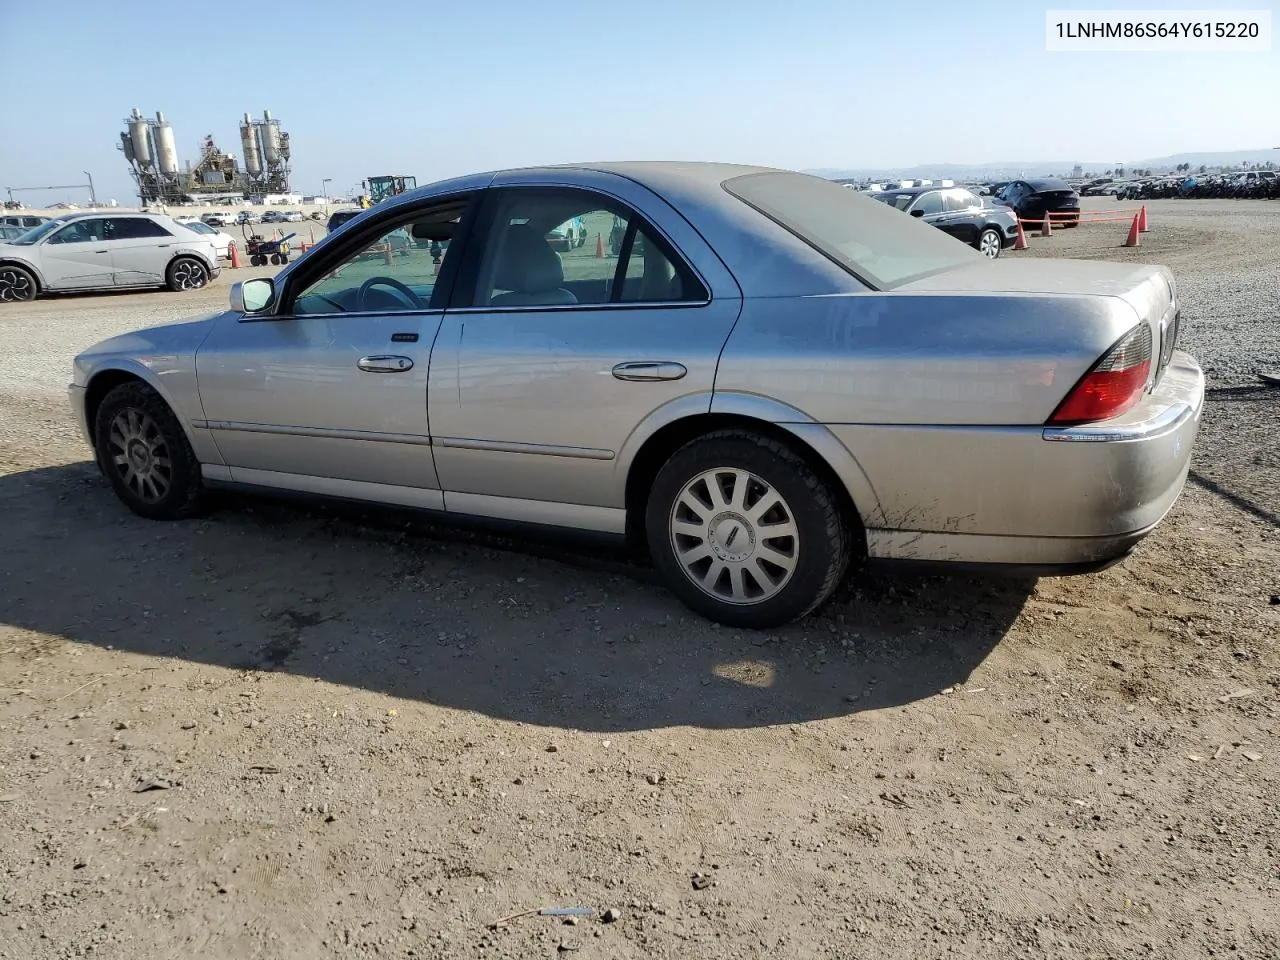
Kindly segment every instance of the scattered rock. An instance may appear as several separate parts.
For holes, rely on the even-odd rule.
[[[1269,601],[1271,605],[1280,605],[1280,594],[1271,594]]]
[[[130,726],[128,722],[124,720],[118,720],[113,724],[113,728],[117,731],[129,730]]]
[[[602,915],[602,921],[605,923],[613,923],[618,921],[621,916],[620,911],[615,908],[607,908]]]
[[[1254,691],[1248,688],[1242,688],[1217,698],[1219,703],[1226,703],[1232,700],[1253,697]]]
[[[137,793],[146,792],[154,790],[167,790],[173,788],[173,782],[165,778],[152,777],[148,778],[139,778],[136,782],[133,788],[133,792]]]
[[[557,744],[553,743],[546,746],[546,752],[551,753],[556,753],[559,749]]]
[[[1117,670],[1123,671],[1127,668],[1124,662],[1117,659],[1113,659],[1109,662],[1111,667]]]
[[[575,941],[563,941],[558,945],[557,949],[559,953],[563,953],[575,951],[579,949],[579,944]]]
[[[579,922],[578,918],[573,916],[563,918],[563,924],[569,926],[576,926]]]
[[[186,721],[181,724],[181,729],[185,731],[194,729],[198,725],[193,721]]]
[[[694,890],[703,890],[710,886],[712,882],[711,878],[700,873],[695,873],[692,878],[691,883]]]

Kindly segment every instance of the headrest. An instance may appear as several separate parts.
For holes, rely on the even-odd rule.
[[[523,293],[536,293],[554,289],[560,286],[564,279],[563,268],[559,257],[544,237],[527,224],[516,224],[509,227],[499,258],[494,284],[496,288]]]

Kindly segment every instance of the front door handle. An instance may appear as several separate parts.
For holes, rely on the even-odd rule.
[[[680,379],[687,374],[687,368],[680,363],[669,361],[633,361],[616,364],[612,369],[612,373],[615,378],[626,381],[650,382],[655,381]]]
[[[100,254],[105,254],[109,253],[109,250],[97,250],[99,251],[95,251],[95,253]]]
[[[413,368],[413,360],[409,357],[393,355],[365,356],[357,360],[357,367],[364,372],[393,373],[405,372]]]

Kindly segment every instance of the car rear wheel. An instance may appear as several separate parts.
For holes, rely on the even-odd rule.
[[[167,276],[167,285],[170,290],[176,292],[188,291],[205,287],[209,281],[209,272],[204,264],[192,257],[179,257],[172,262],[168,269]]]
[[[98,464],[122,502],[137,515],[156,520],[175,520],[195,515],[203,504],[204,492],[199,463],[178,420],[160,395],[142,382],[128,382],[113,388],[98,407],[94,424],[95,452]]]
[[[1001,255],[1003,240],[999,231],[994,228],[985,228],[979,236],[977,248],[983,255],[991,259],[996,259]]]
[[[689,443],[674,454],[660,470],[652,486],[646,512],[646,532],[654,562],[675,594],[692,610],[712,620],[734,627],[763,629],[779,626],[808,614],[828,599],[848,567],[851,550],[848,526],[833,491],[799,456],[777,441],[742,431],[717,431]]]
[[[33,275],[24,268],[14,265],[0,266],[0,302],[30,301],[36,298],[38,290],[36,281]]]

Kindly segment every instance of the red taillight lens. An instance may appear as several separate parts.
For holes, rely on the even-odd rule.
[[[1152,335],[1149,325],[1144,322],[1121,340],[1078,382],[1048,420],[1049,426],[1067,426],[1104,420],[1120,415],[1133,406],[1140,398],[1151,371],[1152,351]]]

